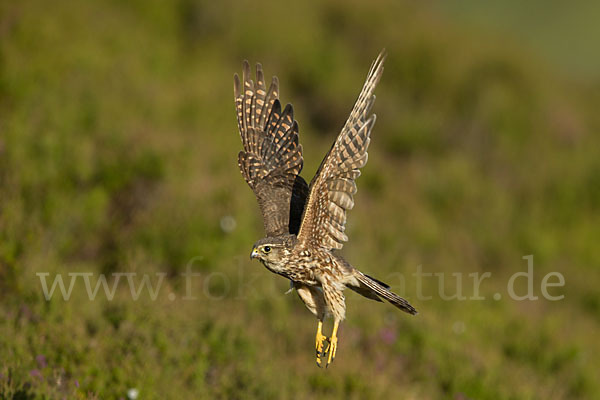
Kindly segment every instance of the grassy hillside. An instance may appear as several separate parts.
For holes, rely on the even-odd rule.
[[[600,149],[599,81],[571,83],[517,44],[454,24],[422,4],[384,0],[367,5],[357,1],[279,3],[176,1],[25,1],[0,3],[0,399],[127,398],[137,388],[140,398],[249,399],[357,398],[456,399],[578,399],[599,397],[600,331]],[[351,242],[341,252],[353,265],[391,284],[421,311],[415,318],[347,292],[348,318],[342,327],[337,358],[328,370],[317,369],[314,360],[315,319],[294,294],[284,294],[289,283],[248,259],[252,243],[264,234],[258,208],[235,163],[240,144],[233,107],[232,74],[240,71],[242,59],[263,63],[266,75],[279,75],[282,102],[293,102],[306,158],[303,176],[309,180],[343,124],[372,61],[383,46],[389,53],[374,110],[379,115],[347,230]],[[111,301],[101,292],[90,302],[82,275],[76,278],[70,301],[62,300],[58,287],[52,300],[46,302],[39,274],[47,273],[48,284],[61,273],[68,288],[70,273],[90,273],[93,288],[100,274],[126,273],[139,286],[145,273],[159,290],[155,299],[144,289],[135,301],[123,275]],[[423,279],[421,297],[413,273],[442,273],[446,295],[456,292],[455,273],[462,273],[464,296],[474,297],[471,274],[489,272],[479,291],[486,300],[445,300],[438,294],[438,275]],[[535,301],[510,300],[506,284],[514,273],[527,270],[526,255],[533,255]],[[560,271],[566,286],[549,290],[552,295],[564,295],[563,301],[544,300],[540,287],[544,275]],[[201,275],[187,281],[181,274],[189,269]],[[518,279],[517,293],[527,291],[525,279]]]

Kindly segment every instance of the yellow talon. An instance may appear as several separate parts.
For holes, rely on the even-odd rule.
[[[321,367],[321,357],[326,356],[329,346],[325,344],[328,342],[328,338],[322,334],[322,321],[319,321],[318,324],[316,336],[316,361],[318,366]]]
[[[330,338],[329,343],[330,341],[329,352],[328,360],[326,366],[327,367],[334,359],[336,354],[338,338],[337,337],[337,332],[339,324],[339,321],[335,321],[334,324],[331,340]]]

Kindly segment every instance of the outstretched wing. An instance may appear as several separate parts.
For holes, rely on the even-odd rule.
[[[383,64],[386,52],[382,51],[372,65],[365,83],[345,125],[328,153],[325,157],[310,185],[310,191],[298,236],[299,240],[304,243],[328,249],[341,249],[344,242],[348,240],[345,233],[346,211],[352,209],[354,205],[353,196],[356,192],[355,180],[360,174],[360,169],[366,164],[368,156],[367,151],[370,140],[370,133],[376,118],[375,114],[368,116],[375,99],[373,92],[383,72]]]
[[[267,91],[261,65],[257,63],[255,84],[250,78],[250,66],[246,60],[243,65],[243,89],[237,73],[234,77],[234,91],[239,130],[244,150],[238,154],[238,162],[242,175],[256,195],[263,217],[266,236],[278,236],[284,234],[298,232],[305,201],[308,193],[308,187],[305,181],[298,175],[303,168],[302,147],[298,142],[298,123],[294,120],[292,107],[289,103],[282,111],[279,99],[278,79],[274,76]]]

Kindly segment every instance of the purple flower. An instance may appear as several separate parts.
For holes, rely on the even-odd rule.
[[[75,385],[78,389],[79,388],[79,384],[78,380],[75,380]]]
[[[30,375],[35,378],[42,379],[43,379],[43,375],[42,374],[39,370],[35,369],[30,371]]]
[[[395,342],[396,338],[396,330],[392,328],[383,328],[380,332],[380,337],[383,342],[389,345],[393,344]]]
[[[47,366],[47,362],[45,356],[40,354],[41,355],[36,356],[36,361],[38,365],[39,368],[42,369],[46,367]]]

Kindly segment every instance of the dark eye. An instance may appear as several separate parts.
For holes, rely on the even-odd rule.
[[[271,247],[269,246],[265,246],[263,249],[263,250],[265,253],[269,253],[271,251]]]

